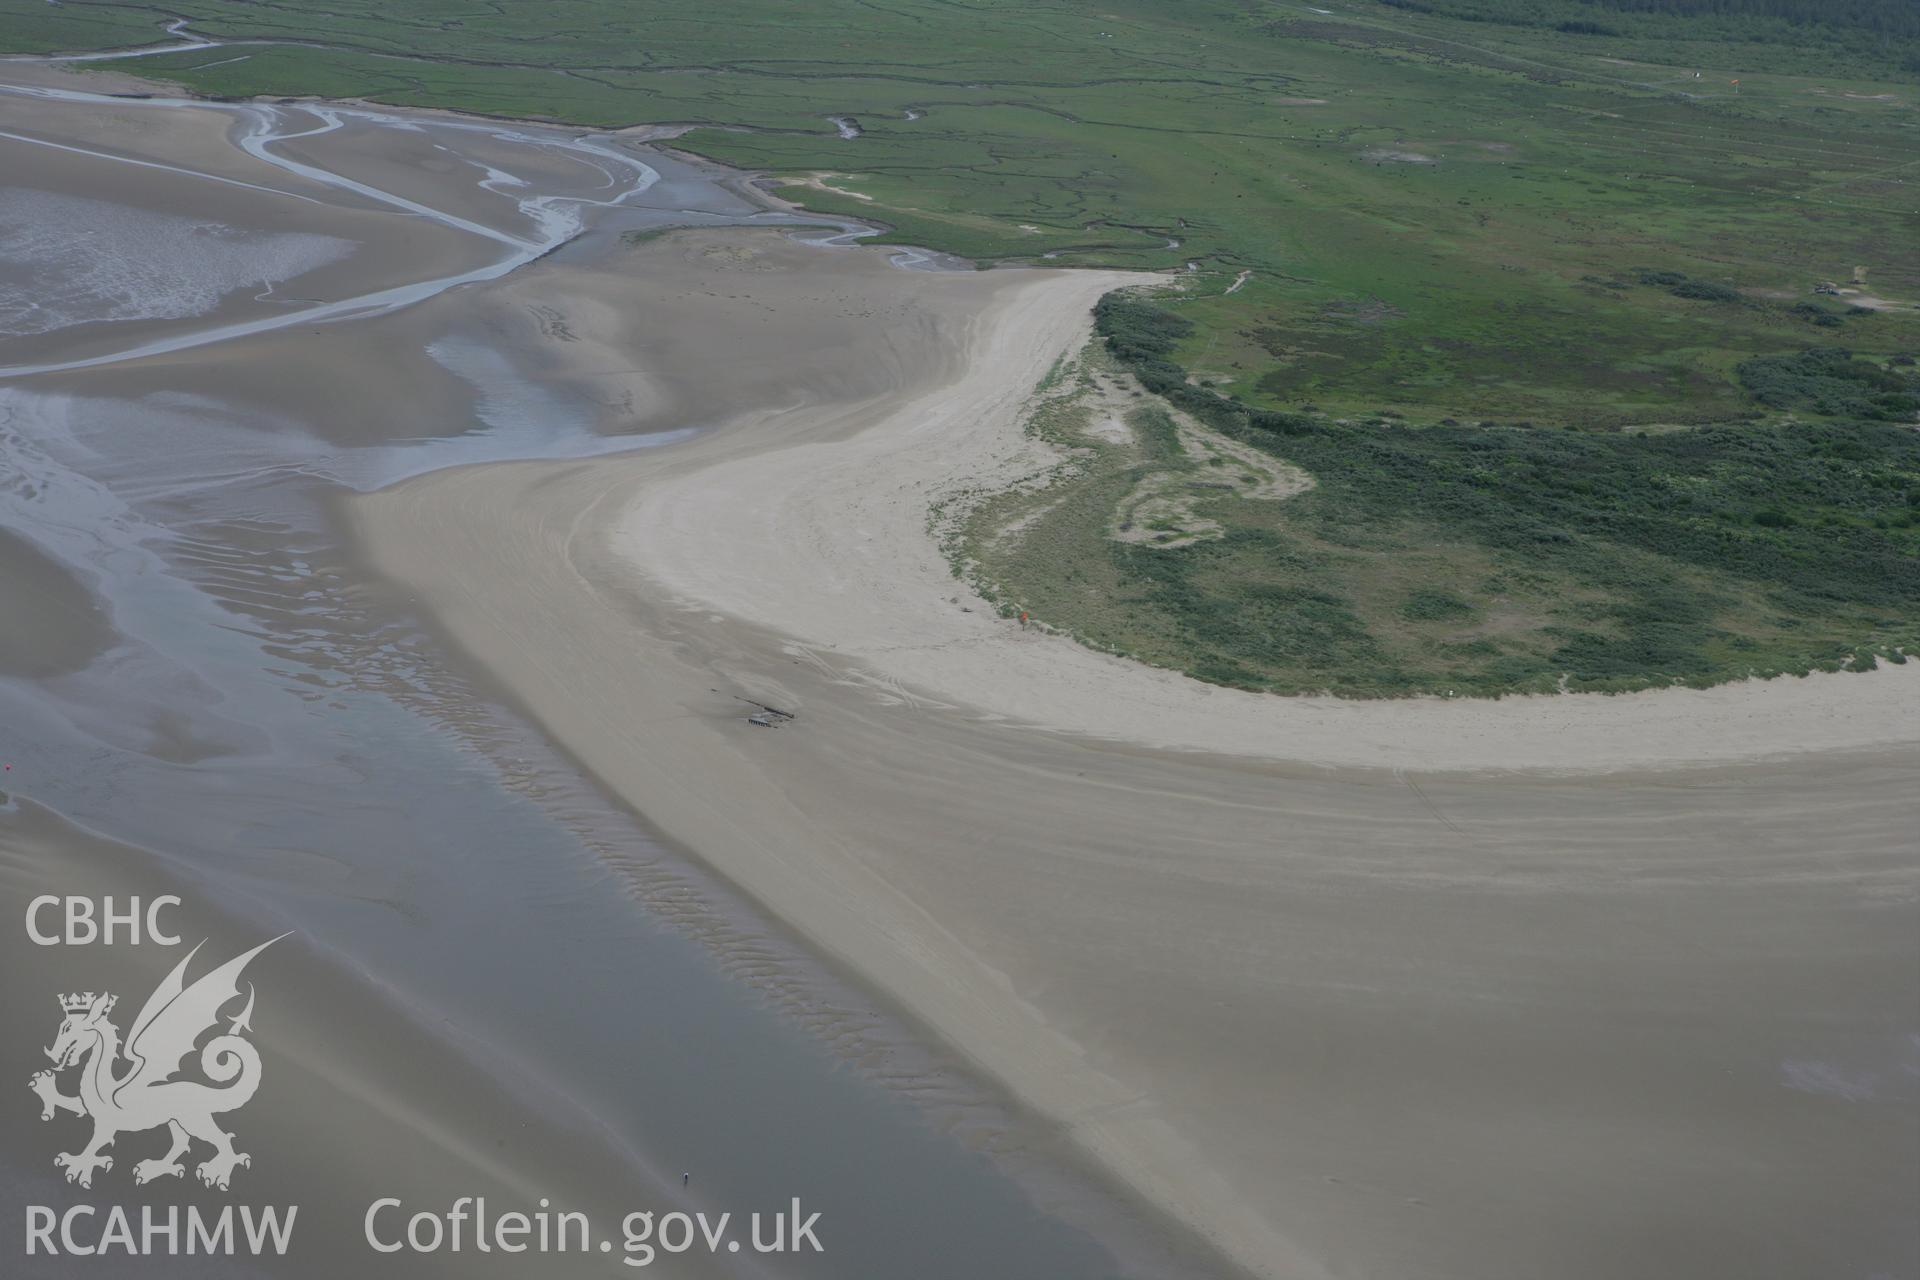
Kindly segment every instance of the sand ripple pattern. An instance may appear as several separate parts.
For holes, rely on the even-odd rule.
[[[307,233],[253,233],[210,220],[159,213],[87,198],[14,187],[0,192],[0,263],[10,280],[0,288],[0,334],[26,337],[92,322],[186,318],[211,312],[224,296],[243,288],[268,289],[345,257],[355,246],[351,240]]]

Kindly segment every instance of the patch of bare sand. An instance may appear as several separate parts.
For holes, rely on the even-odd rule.
[[[1123,1181],[1258,1275],[1354,1273],[1512,1278],[1858,1270],[1915,1253],[1897,1202],[1914,1141],[1890,1116],[1908,1105],[1916,943],[1911,748],[1662,773],[1629,769],[1907,741],[1908,674],[1649,697],[1464,705],[1245,699],[1102,658],[962,608],[925,530],[929,502],[956,474],[978,476],[1015,443],[1024,391],[1086,333],[1086,306],[1116,278],[1066,272],[906,277],[871,252],[806,250],[760,237],[672,236],[577,287],[635,293],[623,332],[654,341],[667,403],[695,403],[706,378],[727,428],[633,459],[463,467],[356,500],[350,511],[376,565],[405,585],[524,708],[612,791],[1007,1085]],[[507,306],[568,287],[543,264],[502,291]],[[737,694],[799,712],[781,729],[748,726]],[[1460,774],[1465,763],[1621,772]],[[1262,762],[1261,756],[1405,766],[1427,772]],[[1608,1250],[1569,1248],[1606,1222]],[[706,248],[722,241],[753,246],[744,263]],[[1141,744],[1170,737],[1202,750],[1167,753]]]
[[[1283,501],[1314,487],[1315,481],[1305,471],[1237,442],[1205,426],[1184,412],[1172,410],[1178,444],[1190,467],[1183,470],[1155,471],[1142,476],[1118,505],[1107,533],[1116,541],[1172,548],[1224,537],[1224,528],[1216,521],[1199,515],[1196,508],[1201,496],[1226,490],[1253,501]],[[1108,416],[1122,411],[1129,402],[1119,389],[1112,389],[1095,401]]]
[[[780,186],[797,186],[872,203],[874,198],[870,195],[831,184],[830,179],[852,177],[829,171],[815,171],[801,175],[785,177],[780,180]]]
[[[1911,302],[1889,299],[1868,293],[1864,289],[1850,288],[1843,288],[1837,291],[1837,295],[1850,305],[1874,311],[1890,311],[1912,309],[1916,304]]]

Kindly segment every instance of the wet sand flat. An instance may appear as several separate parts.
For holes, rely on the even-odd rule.
[[[337,207],[295,194],[225,185],[194,174],[149,169],[0,138],[0,159],[17,177],[0,200],[0,285],[13,297],[0,306],[0,328],[6,328],[4,363],[10,366],[97,356],[180,330],[183,320],[207,328],[282,315],[292,308],[374,292],[396,278],[446,276],[477,267],[497,256],[498,247],[473,237],[458,237],[394,211]],[[71,261],[32,228],[78,224],[89,227],[86,256]],[[139,147],[115,140],[116,154],[140,159]],[[253,172],[253,183],[278,182],[277,174]],[[285,191],[298,194],[305,184],[289,181]],[[131,186],[140,192],[135,202],[125,200]]]
[[[49,600],[12,634],[0,683],[0,753],[11,765],[0,802],[8,1013],[32,1033],[8,1057],[25,1072],[42,1062],[60,988],[111,989],[133,1004],[174,954],[31,948],[17,929],[32,895],[181,892],[193,924],[230,951],[292,927],[262,970],[257,1030],[271,1090],[232,1124],[259,1154],[235,1191],[303,1206],[300,1250],[191,1274],[528,1274],[505,1260],[371,1255],[357,1217],[385,1189],[429,1209],[482,1193],[519,1210],[538,1195],[581,1199],[600,1224],[629,1209],[756,1212],[800,1198],[834,1225],[827,1254],[782,1258],[780,1274],[1179,1276],[1219,1274],[1218,1261],[1155,1208],[1118,1193],[978,1070],[603,793],[513,714],[491,673],[441,649],[408,593],[370,572],[337,524],[343,497],[424,473],[505,458],[591,458],[658,445],[774,399],[884,401],[895,381],[943,353],[943,330],[907,302],[889,266],[822,289],[802,344],[760,324],[752,256],[730,241],[683,274],[610,273],[625,231],[676,219],[796,221],[746,199],[741,182],[613,139],[313,105],[135,103],[23,98],[48,136],[109,153],[125,120],[128,155],[313,195],[298,224],[275,212],[288,196],[24,143],[17,155],[34,188],[246,237],[313,233],[362,246],[307,273],[286,311],[242,288],[133,320],[98,305],[72,325],[10,340],[0,358],[0,521],[5,585]],[[72,1126],[39,1123],[24,1087],[0,1126],[0,1178],[13,1204],[173,1203],[174,1183],[135,1189],[130,1162],[152,1153],[133,1139],[89,1189],[62,1182],[51,1157],[76,1145]],[[685,342],[680,311],[696,301],[755,334],[728,351]],[[760,1257],[676,1258],[674,1274],[761,1274]],[[855,362],[875,330],[875,303],[898,309],[896,355]],[[543,1259],[539,1272],[627,1274],[619,1258]],[[736,398],[712,396],[706,372],[747,358]],[[865,261],[843,251],[771,242],[829,268]],[[797,379],[777,359],[788,346],[817,360],[820,382]],[[24,221],[34,234],[89,229],[39,210]],[[34,1258],[24,1274],[67,1275],[71,1260]],[[70,252],[62,280],[86,281],[86,255]],[[372,279],[356,274],[369,251],[387,255]],[[974,298],[1006,282],[963,277]]]
[[[43,677],[81,668],[111,643],[112,629],[86,585],[65,568],[16,533],[0,527],[0,600],[7,602],[0,614],[0,676]]]
[[[225,1118],[240,1148],[260,1155],[243,1173],[241,1202],[257,1206],[296,1206],[293,1240],[304,1274],[524,1276],[525,1258],[465,1251],[382,1256],[364,1245],[367,1206],[383,1196],[443,1213],[455,1194],[491,1197],[496,1206],[534,1207],[542,1199],[588,1214],[609,1235],[633,1205],[631,1163],[585,1113],[557,1126],[540,1087],[498,1062],[479,1064],[473,1045],[432,1033],[433,1020],[397,1007],[349,968],[297,935],[275,944],[248,969],[261,1000],[256,1022],[271,1034],[255,1103]],[[153,898],[180,894],[184,904],[162,918],[183,940],[177,949],[148,946],[62,957],[71,990],[112,991],[132,1010],[191,946],[207,941],[193,976],[270,937],[276,921],[243,918],[210,905],[206,889],[158,864],[151,854],[91,835],[30,802],[0,803],[0,906],[14,923],[40,894]],[[132,1165],[166,1150],[165,1131],[127,1133],[113,1145],[117,1163],[88,1190],[64,1184],[48,1158],[35,1171],[0,1166],[0,1184],[11,1199],[50,1205],[59,1213],[72,1204],[127,1201]],[[73,1150],[86,1123],[65,1113],[45,1121],[22,1087],[23,1103],[0,1110],[0,1142],[8,1152]],[[51,1044],[62,1015],[55,990],[38,991],[15,979],[0,985],[0,1011],[23,1045]],[[139,1200],[216,1212],[227,1198],[198,1187],[190,1170],[180,1178],[155,1183]],[[9,975],[36,972],[47,957],[19,928],[0,931],[0,956]],[[541,1275],[617,1274],[597,1251],[543,1256]],[[111,1254],[87,1260],[102,1275],[149,1276],[177,1263]],[[251,1259],[196,1259],[191,1275],[257,1275],[261,1264]],[[11,1213],[0,1227],[0,1246],[13,1259],[26,1250],[21,1221]],[[686,1273],[712,1274],[695,1258]]]

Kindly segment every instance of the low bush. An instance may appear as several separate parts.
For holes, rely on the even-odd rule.
[[[1102,310],[1098,328],[1122,363],[1151,375],[1168,401],[1225,434],[1280,457],[1316,477],[1317,489],[1288,503],[1290,526],[1328,546],[1389,545],[1416,529],[1419,545],[1477,545],[1502,564],[1520,564],[1557,583],[1563,599],[1601,602],[1594,618],[1569,623],[1550,652],[1482,657],[1472,684],[1484,693],[1497,672],[1534,688],[1554,670],[1609,687],[1673,679],[1700,681],[1746,673],[1752,639],[1725,629],[1730,608],[1749,626],[1792,636],[1787,667],[1837,666],[1860,646],[1831,639],[1844,619],[1875,618],[1883,636],[1920,632],[1920,436],[1903,424],[1920,412],[1920,385],[1908,375],[1831,348],[1749,359],[1738,366],[1739,380],[1760,403],[1776,409],[1810,409],[1828,420],[1721,424],[1658,432],[1550,430],[1494,425],[1359,423],[1255,409],[1187,382],[1170,357],[1176,325],[1138,301]],[[1366,687],[1380,692],[1411,676],[1390,672],[1338,577],[1261,596],[1244,589],[1263,551],[1232,528],[1224,541],[1176,549],[1131,547],[1114,554],[1156,607],[1183,620],[1198,648],[1250,669],[1339,667],[1363,660],[1377,663]],[[1457,583],[1435,581],[1387,605],[1403,620],[1434,625],[1471,620],[1477,609]],[[1714,582],[1756,604],[1705,603],[1681,587]],[[1208,577],[1206,563],[1236,554],[1236,576]]]
[[[1718,302],[1730,302],[1742,300],[1743,296],[1739,291],[1728,286],[1712,282],[1693,279],[1689,279],[1671,288],[1669,292],[1675,296],[1689,299]]]
[[[1920,410],[1920,379],[1856,358],[1844,348],[1812,348],[1789,355],[1757,357],[1741,362],[1735,369],[1740,382],[1757,400],[1771,408],[1808,410],[1825,415],[1853,417],[1881,421],[1910,421]]]

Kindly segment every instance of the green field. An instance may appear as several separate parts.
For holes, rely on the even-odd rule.
[[[1116,579],[1135,605],[1093,640],[1235,683],[1390,694],[1452,681],[1483,693],[1572,679],[1603,687],[1831,665],[1911,643],[1920,612],[1909,524],[1910,431],[1813,397],[1765,393],[1805,348],[1846,348],[1877,367],[1920,346],[1920,119],[1914,111],[1920,17],[1895,0],[1331,0],[1315,5],[1217,0],[957,4],[949,0],[475,3],[281,5],[190,0],[170,8],[206,36],[268,42],[118,63],[210,94],[347,96],[599,125],[695,123],[678,146],[750,168],[817,182],[787,190],[808,206],[885,222],[892,237],[994,263],[1113,264],[1172,270],[1181,286],[1159,302],[1186,321],[1159,361],[1227,407],[1220,426],[1313,472],[1313,493],[1281,504],[1220,497],[1221,538],[1168,547],[1129,543]],[[0,37],[17,49],[100,48],[159,39],[156,11],[110,4],[0,0]],[[1777,551],[1740,558],[1539,496],[1569,469],[1632,481],[1605,499],[1624,510],[1684,492],[1718,525]],[[1813,499],[1795,489],[1835,431],[1861,451],[1871,493]],[[1439,538],[1416,576],[1474,612],[1405,602],[1365,555]],[[1476,450],[1500,459],[1496,519],[1408,477],[1445,477]],[[1867,562],[1884,591],[1820,592],[1808,581]],[[1166,621],[1211,613],[1250,630],[1232,643]],[[1286,446],[1250,423],[1261,412],[1318,424]],[[1541,555],[1528,530],[1557,525],[1580,549]],[[1664,611],[1691,639],[1629,640]],[[1056,625],[1085,632],[1091,620],[1055,601]],[[860,135],[842,139],[829,117],[856,120]],[[1523,582],[1501,565],[1540,559]],[[1680,610],[1675,593],[1721,602]],[[1791,526],[1753,524],[1775,507]]]
[[[682,145],[727,161],[784,174],[832,173],[827,185],[868,198],[795,188],[807,205],[887,221],[897,236],[982,260],[1196,267],[1183,309],[1198,325],[1182,362],[1257,404],[1517,420],[1701,422],[1739,416],[1747,404],[1727,375],[1739,358],[1809,342],[1809,322],[1790,311],[1822,279],[1848,283],[1860,267],[1870,288],[1895,301],[1920,298],[1919,144],[1910,75],[1806,36],[1797,45],[1669,38],[1703,24],[1617,19],[1635,34],[1606,38],[1458,20],[1377,4],[1342,4],[1330,18],[1301,5],[1196,0],[1075,4],[733,0],[704,5],[386,3],[346,0],[320,7],[193,0],[179,7],[208,36],[315,42],[196,52],[119,64],[218,94],[326,94],[599,124],[705,122]],[[0,0],[12,45],[103,46],[156,38],[152,9]],[[1875,351],[1912,343],[1913,316],[1845,316],[1843,330],[1810,336]],[[1618,284],[1641,270],[1671,270],[1742,291],[1742,302],[1716,304]],[[1814,75],[1755,69],[1797,59],[1819,65]],[[861,136],[843,141],[828,116],[858,120]],[[1686,53],[1685,63],[1638,61],[1660,51]]]

